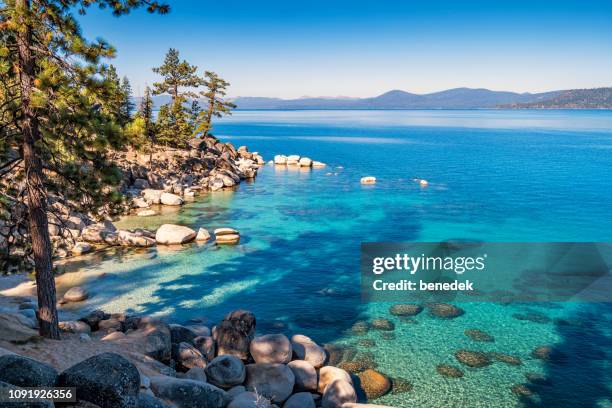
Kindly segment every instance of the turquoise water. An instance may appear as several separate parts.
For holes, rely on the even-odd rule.
[[[398,407],[591,406],[612,407],[610,366],[612,306],[599,304],[537,304],[509,305],[474,303],[461,304],[466,314],[454,320],[438,320],[424,312],[408,323],[388,314],[388,304],[361,304],[359,296],[359,246],[362,241],[436,241],[455,239],[498,241],[610,241],[612,228],[612,111],[239,111],[214,127],[216,136],[259,152],[268,160],[276,154],[301,154],[329,164],[326,168],[303,170],[266,165],[255,182],[242,184],[236,191],[211,193],[182,208],[157,217],[122,220],[120,226],[156,226],[166,221],[210,228],[231,226],[240,230],[243,238],[240,246],[219,248],[208,245],[191,245],[181,250],[157,249],[87,258],[67,269],[87,272],[104,271],[106,276],[86,283],[93,295],[86,307],[172,316],[176,320],[205,316],[216,322],[228,310],[241,307],[255,311],[260,332],[306,333],[321,342],[344,343],[373,354],[380,372],[412,382],[412,392],[384,396],[377,401]],[[521,366],[497,362],[486,368],[471,369],[460,365],[452,355],[460,348],[507,353],[521,358]],[[384,317],[395,322],[394,338],[372,331],[360,338],[347,333],[355,321]],[[533,348],[548,344],[568,355],[562,363],[543,363],[529,356]],[[534,395],[521,399],[510,390],[515,384],[526,384],[525,373],[538,373],[549,379],[545,385],[529,385]],[[465,372],[461,379],[444,378],[436,372],[436,364],[453,364]],[[462,333],[469,328],[482,329],[496,338],[492,343],[476,343]],[[359,179],[367,174],[378,177],[376,186],[360,186]],[[538,322],[517,319],[512,315],[529,313],[541,317]],[[373,339],[376,345],[367,349],[356,342],[361,338]],[[427,178],[429,186],[422,189],[413,178]]]

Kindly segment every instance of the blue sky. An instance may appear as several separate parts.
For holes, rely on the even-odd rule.
[[[117,58],[112,61],[122,75],[129,76],[136,94],[157,79],[150,68],[160,64],[168,47],[176,47],[186,59],[204,69],[213,70],[231,83],[230,96],[266,96],[287,98],[306,96],[372,96],[394,89],[423,93],[463,86],[529,92],[574,88],[612,86],[612,1],[550,1],[388,0],[366,1],[357,0],[210,1],[170,0],[172,11],[166,16],[150,15],[141,10],[120,18],[113,17],[106,11],[92,10],[79,20],[87,38],[103,37],[118,49]]]

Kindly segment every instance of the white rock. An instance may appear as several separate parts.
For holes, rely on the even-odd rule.
[[[198,241],[207,241],[211,239],[211,236],[207,229],[203,228],[199,228],[195,240]]]
[[[312,163],[312,167],[317,168],[321,168],[326,167],[326,164],[322,162],[318,161],[313,161]]]
[[[360,181],[362,185],[363,184],[375,184],[376,182],[376,178],[372,176],[364,176],[366,177],[362,177]]]
[[[178,206],[183,204],[183,199],[179,196],[175,194],[169,193],[164,192],[161,196],[160,198],[161,204],[165,205],[174,206]]]
[[[197,235],[195,231],[190,228],[183,226],[171,224],[163,224],[156,232],[155,240],[156,240],[158,244],[165,245],[183,244],[192,241]]]
[[[311,167],[312,165],[312,161],[310,158],[306,157],[303,157],[299,159],[299,165],[302,167]]]
[[[146,202],[152,204],[160,204],[161,202],[161,195],[165,192],[162,190],[148,189],[144,189],[141,193]]]
[[[72,254],[76,255],[80,255],[88,253],[92,251],[92,247],[90,244],[83,242],[77,242],[71,250]]]
[[[148,208],[150,205],[145,199],[140,197],[135,197],[137,198],[133,198],[132,203],[134,207],[139,208]]]
[[[64,294],[63,299],[66,302],[77,302],[82,301],[88,298],[88,292],[84,289],[81,287],[76,286],[71,288]]]
[[[275,155],[273,163],[276,164],[283,165],[287,163],[287,157],[283,155]]]
[[[155,245],[156,241],[152,238],[134,233],[126,230],[120,230],[117,234],[118,243],[122,246],[137,247],[141,247],[145,248]]]
[[[224,235],[239,235],[239,232],[236,230],[232,228],[228,227],[224,227],[222,228],[218,228],[214,230],[214,233],[216,237],[218,237]]]
[[[216,242],[217,244],[228,245],[234,245],[239,243],[240,239],[240,235],[236,234],[229,234],[227,235],[223,235],[216,237]]]
[[[157,215],[157,212],[153,210],[150,209],[146,210],[138,211],[137,216],[141,217],[145,217]]]

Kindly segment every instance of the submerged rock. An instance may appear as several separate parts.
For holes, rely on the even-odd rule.
[[[487,366],[491,364],[491,360],[489,356],[485,353],[477,351],[462,350],[458,350],[455,354],[456,359],[461,363],[467,366],[475,368],[479,368]]]
[[[361,387],[365,393],[368,400],[377,399],[384,395],[390,390],[391,386],[391,381],[383,374],[379,372],[372,369],[368,369],[358,374],[360,381]]]
[[[356,335],[364,335],[368,333],[370,327],[367,321],[358,321],[353,324],[351,328],[351,332]]]
[[[374,329],[384,331],[391,331],[395,329],[395,324],[391,321],[387,319],[383,318],[375,318],[370,324],[370,326]]]
[[[391,381],[392,385],[391,392],[393,394],[398,394],[405,393],[409,392],[413,390],[413,384],[409,381],[405,379],[401,378],[392,378]]]
[[[427,305],[430,314],[435,317],[448,319],[455,318],[461,316],[465,313],[463,309],[451,304],[441,303],[433,303]]]
[[[532,351],[531,356],[534,358],[551,362],[559,363],[564,361],[568,357],[564,353],[558,350],[551,346],[539,346]]]
[[[497,361],[505,363],[510,365],[517,366],[521,365],[522,363],[521,359],[518,357],[502,353],[494,352],[488,353],[491,358]]]
[[[485,332],[478,329],[466,329],[464,332],[465,335],[471,339],[475,341],[484,342],[494,342],[494,337]]]
[[[413,316],[417,315],[422,312],[423,308],[421,305],[415,304],[396,304],[391,306],[389,310],[390,314],[397,316]]]
[[[456,378],[460,378],[464,375],[462,370],[454,366],[449,365],[445,364],[441,364],[436,367],[436,371],[441,375],[445,377]]]
[[[534,395],[533,391],[523,384],[516,384],[511,387],[512,392],[517,395],[521,397],[528,397]]]

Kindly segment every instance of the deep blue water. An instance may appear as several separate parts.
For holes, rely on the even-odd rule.
[[[298,154],[327,163],[326,169],[303,170],[266,165],[254,183],[243,183],[236,191],[211,193],[179,210],[146,219],[123,219],[122,226],[155,226],[168,221],[210,228],[233,226],[242,232],[241,246],[221,248],[194,245],[180,250],[164,249],[110,256],[78,269],[84,277],[103,270],[107,276],[88,282],[93,295],[87,306],[172,316],[176,321],[204,315],[214,321],[236,306],[251,309],[258,315],[260,332],[306,333],[321,342],[356,344],[357,338],[345,333],[356,320],[383,316],[397,323],[394,340],[373,332],[366,335],[378,345],[371,349],[382,372],[409,380],[415,386],[411,393],[384,396],[380,401],[398,407],[479,406],[612,406],[610,396],[611,306],[599,304],[509,305],[474,303],[462,305],[467,314],[455,320],[441,321],[421,313],[411,325],[388,315],[386,304],[361,304],[359,296],[359,245],[365,241],[435,241],[458,239],[509,242],[584,241],[612,242],[612,111],[240,111],[214,126],[217,137],[259,152],[269,161],[276,154]],[[466,369],[462,379],[446,379],[434,370],[440,362],[460,366],[452,355],[459,348],[508,353],[522,358],[520,367],[499,363],[483,369]],[[549,378],[550,385],[530,385],[535,395],[522,400],[510,390],[514,385],[526,383],[525,374],[535,372]],[[551,345],[569,356],[561,365],[533,359],[530,352],[538,345]],[[480,328],[495,336],[494,343],[475,343],[462,333],[469,328]],[[515,314],[535,313],[547,317],[539,323],[514,318]],[[376,186],[360,186],[359,179],[367,174],[378,178]],[[430,185],[422,189],[414,178],[426,178]]]

